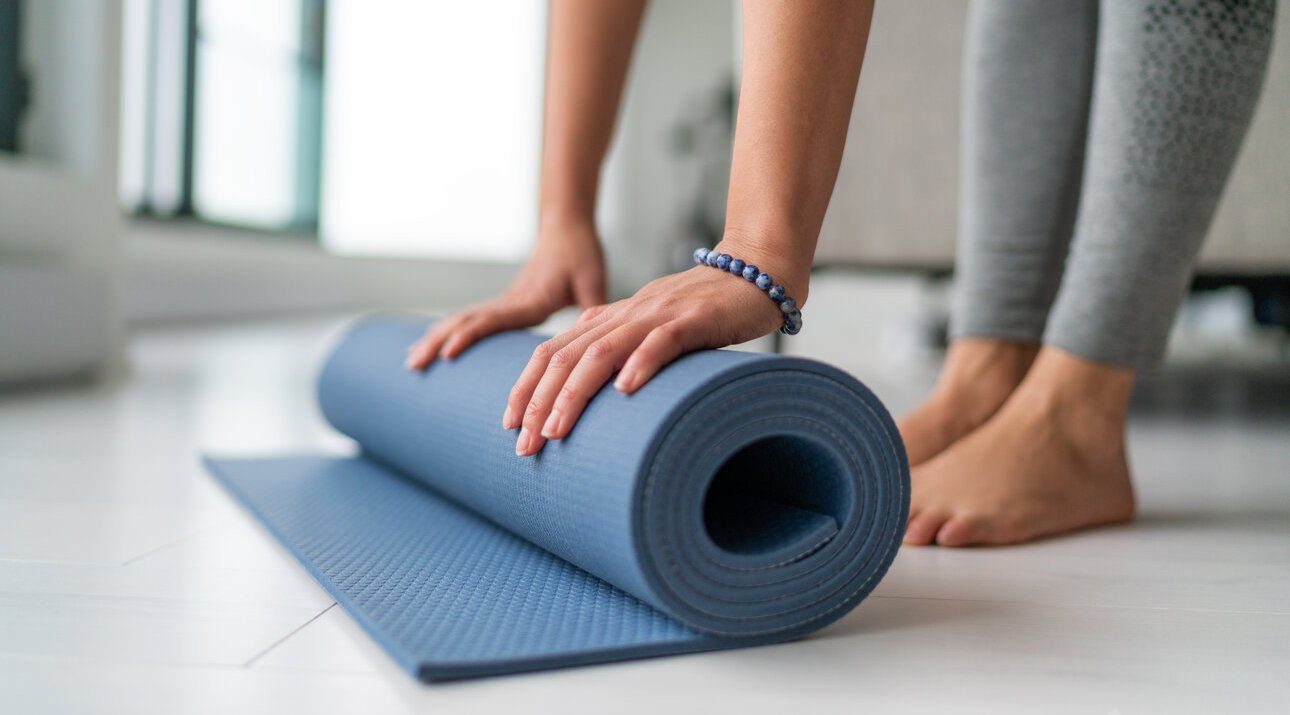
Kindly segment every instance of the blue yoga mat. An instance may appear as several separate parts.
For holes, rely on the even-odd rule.
[[[842,617],[876,586],[897,552],[908,508],[908,465],[894,422],[876,397],[852,376],[824,364],[802,359],[719,350],[681,357],[631,397],[606,387],[592,400],[572,433],[529,459],[514,455],[515,431],[503,431],[499,422],[512,384],[541,338],[521,331],[486,338],[453,362],[438,362],[422,374],[401,367],[407,347],[425,331],[425,320],[384,316],[360,321],[339,343],[322,371],[317,394],[326,419],[362,447],[358,457],[298,456],[246,459],[207,458],[209,469],[299,560],[397,662],[418,677],[430,681],[761,644],[798,638]]]

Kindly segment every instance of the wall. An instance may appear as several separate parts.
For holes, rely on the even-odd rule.
[[[841,170],[822,233],[817,261],[943,270],[952,266],[956,234],[959,136],[959,87],[966,5],[938,0],[878,2]],[[1285,200],[1290,182],[1290,135],[1286,131],[1290,108],[1290,12],[1278,12],[1275,42],[1261,102],[1201,257],[1200,270],[1249,274],[1290,273],[1290,201]]]
[[[516,268],[509,264],[478,262],[439,262],[427,260],[336,256],[321,250],[313,237],[252,234],[186,223],[135,221],[128,226],[128,316],[134,323],[276,315],[293,312],[422,308],[437,311],[490,296],[505,288]]]

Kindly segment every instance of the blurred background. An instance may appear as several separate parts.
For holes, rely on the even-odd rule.
[[[545,32],[544,2],[431,3],[381,0],[0,0],[0,382],[88,374],[120,374],[133,333],[168,327],[386,308],[447,310],[504,288],[534,236]],[[955,233],[959,83],[964,4],[911,0],[879,4],[842,172],[822,238],[812,309],[834,312],[865,347],[934,356],[943,335]],[[737,2],[654,0],[648,13],[606,175],[599,215],[617,296],[683,264],[694,245],[715,243],[721,232],[739,66]],[[1195,289],[1175,336],[1170,359],[1284,365],[1290,312],[1290,55],[1286,14],[1281,12],[1279,36],[1261,106],[1204,254]]]
[[[0,0],[0,699],[2,712],[393,712],[560,704],[600,688],[629,708],[674,707],[696,693],[728,687],[690,659],[431,690],[417,686],[205,472],[200,456],[353,452],[357,447],[327,425],[315,406],[315,374],[339,334],[358,315],[383,308],[437,313],[492,295],[508,284],[534,237],[546,16],[542,0]],[[829,636],[795,669],[780,650],[755,651],[713,667],[758,681],[744,698],[781,711],[801,690],[805,672],[855,685],[816,689],[840,703],[929,692],[956,705],[1021,692],[1046,699],[1068,680],[1105,703],[1138,702],[1163,689],[1188,702],[1276,702],[1282,683],[1290,524],[1290,8],[1283,1],[1264,93],[1161,371],[1138,381],[1128,432],[1141,515],[1133,526],[1004,551],[902,550],[871,619],[842,627],[869,645]],[[821,238],[806,330],[776,346],[767,337],[739,349],[783,351],[824,360],[856,374],[899,416],[927,395],[941,362],[953,262],[958,181],[959,77],[966,3],[947,0],[878,1],[845,157]],[[737,0],[651,0],[602,186],[599,219],[616,296],[686,264],[695,245],[712,245],[721,234],[740,61]],[[1148,647],[1107,648],[1106,628]],[[565,311],[539,329],[557,330],[576,316]],[[928,688],[925,664],[951,675]]]

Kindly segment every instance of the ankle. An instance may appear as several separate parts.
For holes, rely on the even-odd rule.
[[[941,398],[954,402],[968,411],[964,418],[979,422],[992,415],[1024,379],[1039,349],[1038,345],[1002,340],[975,338],[960,338],[951,344],[936,391]]]
[[[1134,372],[1128,368],[1089,360],[1050,346],[1045,346],[1038,354],[1031,369],[1018,390],[1031,408],[1040,411],[1045,418],[1066,431],[1104,435],[1109,431],[1123,433],[1134,379]]]

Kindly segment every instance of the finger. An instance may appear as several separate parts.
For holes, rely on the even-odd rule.
[[[443,344],[440,355],[447,359],[454,359],[476,342],[490,335],[500,332],[530,325],[540,321],[543,316],[538,315],[538,311],[527,306],[505,308],[499,307],[480,311],[461,324]]]
[[[503,428],[507,430],[514,429],[521,426],[521,417],[524,413],[535,388],[540,380],[552,355],[588,330],[592,329],[604,320],[606,312],[602,313],[583,323],[576,324],[538,346],[513,386],[502,420]]]
[[[424,333],[419,339],[407,348],[405,359],[405,367],[409,369],[413,368],[414,357],[420,355],[423,351],[426,340]]]
[[[649,323],[633,322],[616,328],[589,344],[557,395],[549,416],[543,426],[541,435],[549,439],[561,439],[568,435],[591,399],[623,364],[634,349],[638,347],[651,328]]]
[[[465,321],[444,340],[437,356],[450,360],[455,358],[469,346],[491,332],[495,332],[496,317],[494,313],[480,313]]]
[[[405,364],[408,369],[415,370],[425,370],[436,358],[444,342],[461,322],[472,316],[474,312],[463,312],[439,320],[430,328],[409,354]]]
[[[409,370],[419,370],[424,369],[424,357],[426,353],[427,343],[430,338],[429,331],[422,335],[416,342],[409,347],[405,359],[405,368]]]
[[[681,321],[674,320],[655,327],[632,353],[627,360],[615,381],[615,387],[625,394],[630,394],[636,391],[665,366],[684,353],[700,347],[694,330],[686,327]]]
[[[516,445],[516,453],[523,457],[540,451],[546,440],[541,433],[557,395],[585,351],[590,345],[612,329],[611,325],[601,324],[586,331],[551,355],[546,367],[523,410],[522,427]]]

